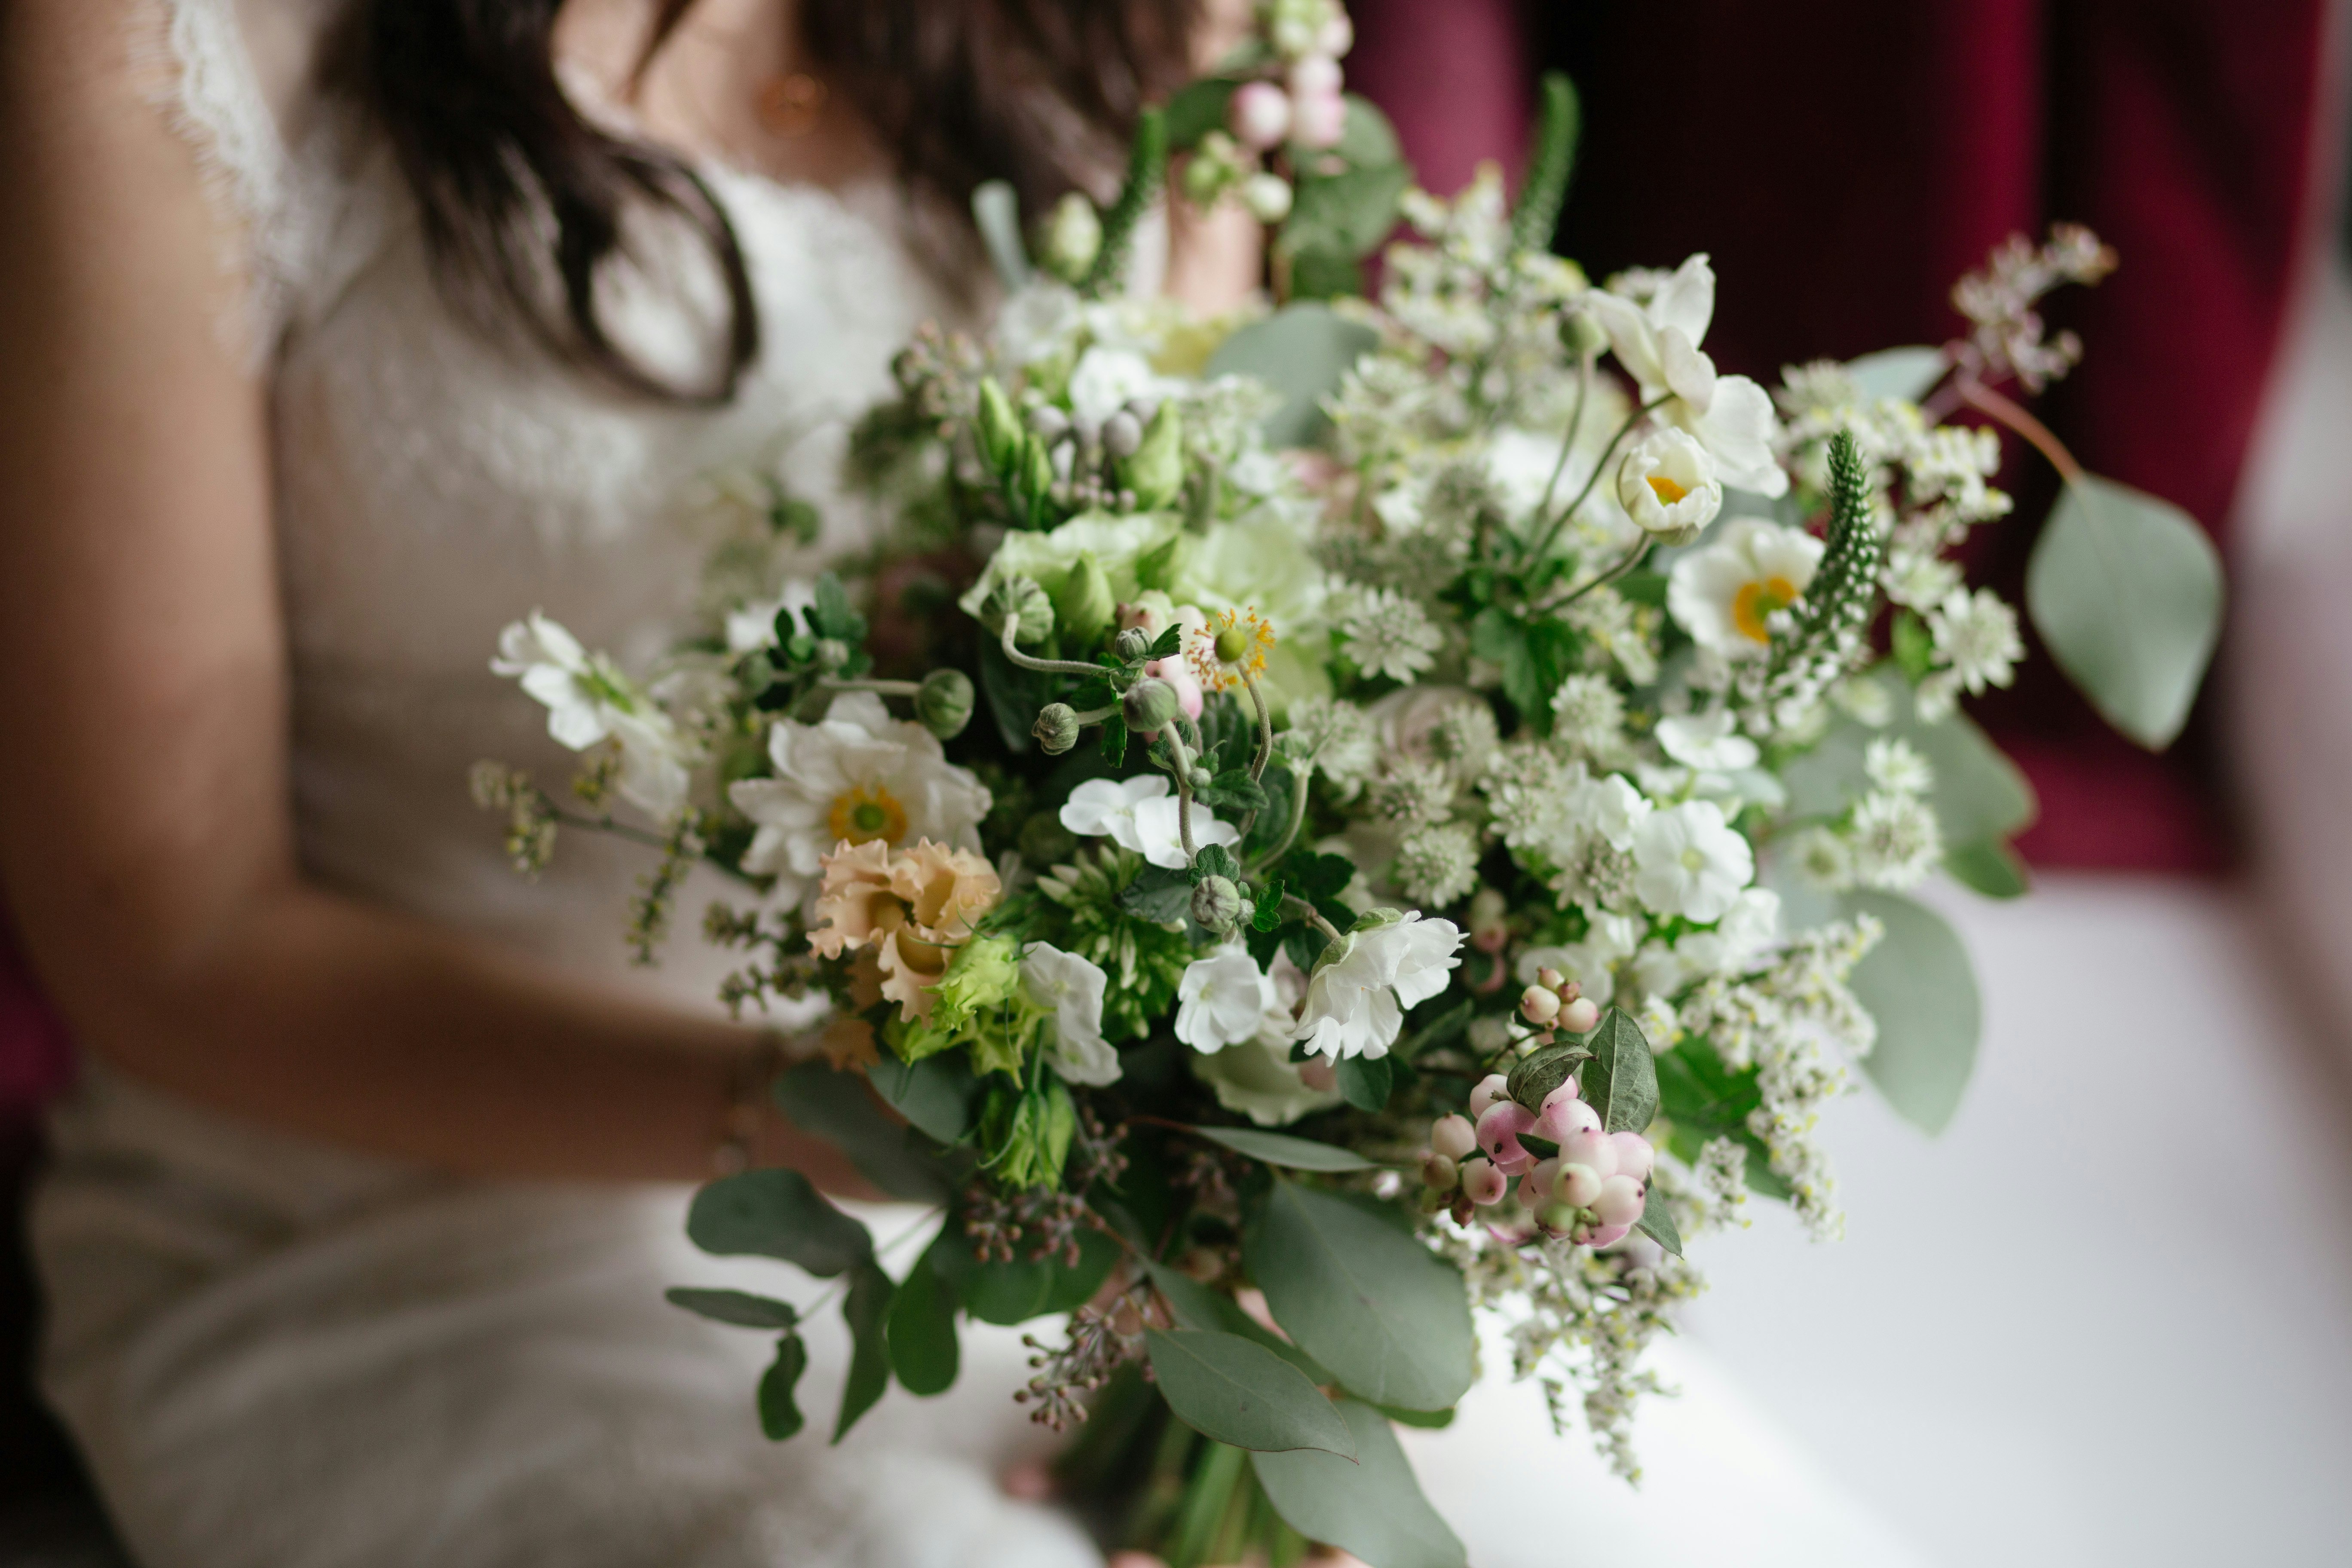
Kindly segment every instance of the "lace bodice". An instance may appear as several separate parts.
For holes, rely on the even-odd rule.
[[[888,356],[942,301],[907,253],[898,194],[880,184],[840,194],[706,168],[739,231],[761,313],[763,348],[733,405],[714,412],[667,407],[605,390],[527,348],[484,339],[436,295],[414,207],[385,150],[333,101],[306,90],[329,0],[170,0],[170,102],[205,157],[250,287],[247,319],[227,323],[269,366],[280,565],[292,668],[294,789],[300,845],[312,873],[376,900],[608,974],[623,967],[622,920],[645,851],[574,834],[541,881],[526,884],[502,863],[499,824],[467,800],[467,769],[480,757],[513,762],[555,788],[573,761],[546,739],[543,715],[487,668],[501,625],[537,606],[627,663],[646,660],[688,626],[699,564],[710,542],[677,504],[699,475],[780,449],[782,476],[824,513],[835,543],[859,526],[832,483],[846,419],[887,389]],[[682,263],[669,280],[622,290],[615,332],[657,367],[688,369],[709,339],[710,289]],[[656,982],[687,1000],[710,997],[710,963],[697,962],[690,931],[712,887],[688,889],[681,936]]]

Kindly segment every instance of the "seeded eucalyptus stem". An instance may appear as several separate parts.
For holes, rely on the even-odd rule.
[[[1099,676],[1105,673],[1100,667],[1067,660],[1041,659],[1023,653],[1016,647],[1015,641],[1021,616],[1017,611],[1006,615],[1001,640],[1002,650],[1007,658],[1018,667],[1040,672],[1090,677]]]
[[[2085,471],[2061,440],[2042,422],[2017,403],[1968,374],[1954,383],[1959,400],[1997,420],[2035,447],[2069,484],[2078,483]]]

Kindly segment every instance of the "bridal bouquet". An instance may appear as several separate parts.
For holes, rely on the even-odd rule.
[[[1950,558],[1973,530],[2003,518],[2001,428],[2038,445],[2069,481],[2034,554],[2026,599],[2044,644],[2118,729],[2151,746],[2178,731],[2214,640],[2220,578],[2200,533],[2166,504],[2085,475],[2002,386],[2037,392],[2079,353],[2035,314],[2052,286],[2095,280],[2114,258],[2080,228],[2004,247],[1954,292],[1969,331],[1948,345],[1790,368],[1772,391],[1709,361],[1714,279],[1706,257],[1596,282],[1547,248],[1570,165],[1575,100],[1553,80],[1530,176],[1513,203],[1491,172],[1449,202],[1416,189],[1378,111],[1339,90],[1348,24],[1330,0],[1271,0],[1252,46],[1142,122],[1126,186],[1107,210],[1072,196],[1024,237],[1003,190],[975,204],[1008,299],[985,341],[926,329],[896,363],[900,395],[858,426],[847,468],[887,520],[866,552],[808,582],[786,576],[807,521],[784,476],[753,467],[712,476],[698,503],[739,518],[707,581],[708,626],[654,671],[625,672],[537,615],[509,628],[498,658],[585,759],[572,806],[496,763],[476,778],[526,870],[544,862],[560,820],[631,832],[658,847],[630,933],[649,958],[685,868],[711,861],[751,890],[704,929],[744,954],[729,1005],[826,1005],[775,1093],[795,1123],[837,1141],[877,1189],[935,1207],[945,1221],[882,1243],[788,1169],[740,1170],[699,1193],[688,1226],[709,1252],[772,1256],[835,1282],[855,1343],[835,1439],[894,1383],[934,1395],[957,1377],[959,1321],[1053,1319],[1022,1398],[1054,1426],[1087,1420],[1065,1478],[1129,1500],[1109,1531],[1182,1564],[1342,1546],[1381,1568],[1462,1563],[1463,1549],[1415,1486],[1393,1427],[1445,1426],[1487,1351],[1533,1378],[1628,1477],[1643,1345],[1701,1286],[1685,1247],[1764,1198],[1825,1237],[1841,1226],[1821,1112],[1862,1083],[1931,1130],[1951,1116],[1975,1051],[1978,994],[1958,940],[1909,890],[1937,872],[1995,898],[2025,890],[2009,840],[2034,809],[2021,778],[1958,710],[2023,657],[2018,615]],[[1122,289],[1128,242],[1171,173],[1186,202],[1243,201],[1268,226],[1273,305],[1210,321]],[[684,1286],[678,1306],[780,1336],[757,1405],[772,1436],[796,1433],[805,1303]]]

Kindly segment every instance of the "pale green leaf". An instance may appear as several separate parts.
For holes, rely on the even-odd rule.
[[[2003,900],[2020,898],[2030,890],[2030,879],[2023,862],[2008,844],[1995,840],[1948,847],[1944,860],[1944,869],[1952,879],[1986,897]]]
[[[1869,1077],[1897,1112],[1929,1132],[1940,1132],[1955,1114],[1973,1068],[1980,1029],[1980,1003],[1972,964],[1957,933],[1935,912],[1909,899],[1886,893],[1855,892],[1841,899],[1844,914],[1869,913],[1884,925],[1886,934],[1855,968],[1848,984],[1878,1025],[1877,1042],[1863,1064]]]
[[[1195,1125],[1189,1131],[1247,1156],[1271,1165],[1318,1172],[1335,1173],[1377,1169],[1377,1163],[1345,1149],[1305,1138],[1253,1129]]]
[[[874,1247],[867,1228],[830,1205],[801,1173],[788,1169],[775,1168],[746,1172],[714,1181],[698,1191],[690,1205],[687,1227],[689,1240],[705,1251],[722,1256],[752,1254],[784,1259],[820,1278],[830,1278],[871,1258]]]
[[[1358,1457],[1354,1464],[1335,1455],[1311,1450],[1252,1455],[1252,1465],[1272,1505],[1284,1521],[1307,1538],[1350,1552],[1375,1568],[1465,1568],[1466,1551],[1424,1496],[1386,1417],[1369,1405],[1350,1399],[1337,1406],[1353,1433]]]
[[[1147,1260],[1144,1265],[1154,1285],[1167,1301],[1177,1328],[1220,1331],[1249,1338],[1297,1368],[1313,1384],[1320,1385],[1336,1381],[1326,1369],[1296,1346],[1252,1318],[1232,1296],[1199,1282],[1169,1265]]]
[[[1878,351],[1847,362],[1844,367],[1866,398],[1895,398],[1916,402],[1927,395],[1942,377],[1949,363],[1940,349],[1922,346],[1904,346]]]
[[[1318,1449],[1353,1458],[1357,1448],[1348,1423],[1322,1393],[1291,1364],[1248,1339],[1223,1331],[1194,1330],[1147,1331],[1146,1339],[1153,1377],[1176,1416],[1211,1439],[1254,1451]]]
[[[1203,373],[1207,380],[1233,373],[1256,378],[1284,396],[1283,405],[1268,417],[1264,427],[1269,444],[1278,448],[1309,446],[1329,423],[1319,406],[1320,398],[1336,390],[1345,371],[1379,342],[1373,328],[1341,318],[1327,305],[1312,301],[1292,304],[1228,336],[1211,358]]]

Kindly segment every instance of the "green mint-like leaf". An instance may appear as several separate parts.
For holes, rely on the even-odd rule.
[[[1283,922],[1282,905],[1285,890],[1285,880],[1277,875],[1265,879],[1256,895],[1255,910],[1251,923],[1255,931],[1261,932],[1272,932]]]
[[[1211,876],[1219,876],[1237,881],[1242,876],[1241,868],[1223,846],[1212,844],[1202,847],[1195,856],[1189,872],[1189,882],[1195,884]]]
[[[782,1441],[795,1436],[805,1423],[795,1399],[796,1386],[807,1365],[806,1346],[796,1333],[787,1333],[780,1339],[775,1360],[761,1379],[757,1392],[757,1408],[763,1434],[772,1441]]]

